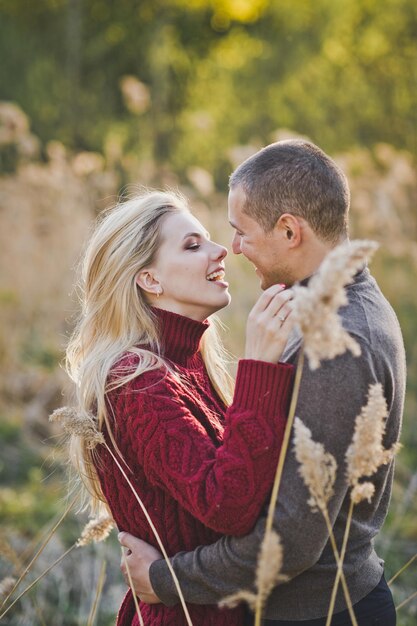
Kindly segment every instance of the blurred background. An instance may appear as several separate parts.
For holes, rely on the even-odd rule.
[[[373,238],[382,243],[371,268],[398,315],[403,330],[408,362],[408,388],[403,434],[390,515],[377,542],[389,578],[417,552],[417,299],[416,280],[417,258],[417,2],[409,0],[211,0],[0,0],[0,440],[0,578],[15,575],[67,501],[66,462],[59,450],[59,433],[47,422],[50,411],[70,401],[68,384],[62,365],[64,349],[77,312],[76,279],[77,262],[95,216],[124,193],[143,186],[180,188],[189,198],[193,209],[219,242],[229,245],[232,234],[226,222],[227,179],[236,165],[265,144],[288,137],[306,136],[332,155],[348,175],[352,189],[351,236]],[[6,616],[5,625],[85,626],[89,618],[102,562],[106,561],[106,578],[95,624],[110,626],[125,589],[119,573],[119,549],[114,536],[104,544],[75,550]],[[260,292],[251,265],[229,255],[226,266],[234,303],[220,315],[228,328],[223,340],[235,355],[241,354],[246,315]],[[75,541],[87,517],[70,515],[57,531],[28,578],[34,579]],[[417,589],[417,560],[392,585],[397,605]],[[417,599],[399,610],[399,626],[412,626],[417,620]]]

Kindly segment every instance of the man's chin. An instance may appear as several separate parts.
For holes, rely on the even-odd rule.
[[[260,287],[263,291],[274,285],[279,284],[285,284],[288,288],[288,282],[285,282],[283,279],[269,276],[267,277],[260,275],[259,274],[260,282]]]
[[[258,269],[260,268],[255,268],[255,272],[259,279],[260,285],[261,290],[265,290],[272,286],[272,285],[277,284],[283,281],[275,277],[269,275],[265,275]]]
[[[275,284],[274,282],[263,277],[261,277],[260,283],[260,287],[263,291],[267,289],[273,285],[274,284]]]

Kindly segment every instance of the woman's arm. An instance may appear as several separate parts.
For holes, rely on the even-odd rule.
[[[117,395],[119,399],[115,408],[119,436],[125,438],[121,444],[122,449],[133,449],[135,455],[151,483],[164,489],[195,517],[209,527],[221,533],[238,535],[245,534],[253,527],[271,487],[282,441],[293,378],[293,366],[285,364],[273,364],[250,360],[244,360],[239,362],[234,400],[226,413],[223,443],[218,448],[202,425],[186,405],[183,385],[170,374],[161,379],[161,371],[149,372],[131,382],[125,392]]]

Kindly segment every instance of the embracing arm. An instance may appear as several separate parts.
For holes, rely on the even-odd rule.
[[[314,440],[323,443],[326,450],[335,456],[339,466],[334,495],[329,504],[329,513],[333,524],[348,493],[344,477],[343,457],[352,437],[355,419],[366,399],[369,384],[375,381],[370,355],[364,349],[361,358],[355,358],[348,353],[330,362],[326,362],[314,373],[305,367],[296,413],[311,430]],[[180,580],[185,598],[189,602],[205,604],[214,603],[240,589],[252,588],[260,543],[264,534],[265,519],[261,518],[251,533],[243,537],[224,537],[212,545],[199,547],[194,552],[177,554],[171,561]],[[312,513],[307,503],[309,494],[298,472],[298,466],[291,444],[285,463],[274,521],[274,526],[281,538],[284,550],[283,574],[292,579],[317,562],[329,538],[321,513]],[[155,561],[150,567],[150,579],[155,593],[167,605],[176,604],[177,598],[168,569],[163,561]]]

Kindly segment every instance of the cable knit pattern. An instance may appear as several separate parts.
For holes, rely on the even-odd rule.
[[[115,418],[114,435],[118,446],[130,470],[130,478],[148,510],[169,555],[191,550],[202,544],[212,543],[222,534],[244,535],[253,527],[270,490],[282,442],[293,377],[293,367],[285,364],[269,364],[258,361],[244,360],[239,362],[234,400],[227,411],[211,384],[199,351],[200,338],[208,325],[168,312],[156,310],[161,331],[163,354],[177,370],[179,377],[160,369],[144,373],[108,397],[109,414]],[[133,494],[108,452],[103,449],[98,470],[102,488],[119,529],[125,530],[157,547],[157,543]],[[221,610],[214,606],[188,605],[193,626],[240,626],[243,620],[241,609]],[[146,626],[186,626],[181,606],[148,605],[140,604]],[[139,626],[130,590],[126,596],[118,615],[117,626]],[[135,366],[137,355],[125,355],[122,366]]]

